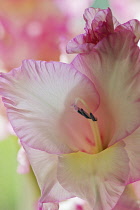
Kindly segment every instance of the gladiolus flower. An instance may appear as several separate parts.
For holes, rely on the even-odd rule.
[[[112,210],[117,204],[127,185],[140,179],[140,143],[139,139],[140,135],[140,96],[139,92],[140,78],[140,53],[137,45],[138,33],[136,29],[132,30],[122,26],[119,30],[112,31],[112,16],[108,15],[107,22],[99,24],[100,37],[98,35],[98,42],[92,43],[92,48],[86,53],[77,55],[70,65],[58,62],[51,62],[28,60],[23,61],[22,66],[6,74],[1,73],[0,80],[0,92],[3,97],[3,101],[7,110],[9,119],[27,154],[37,179],[42,194],[40,200],[39,209],[47,208],[51,205],[50,209],[58,209],[58,202],[74,197],[78,197],[87,201],[92,209],[101,210]],[[77,49],[81,51],[89,48],[82,45],[77,45]],[[100,10],[100,17],[104,18],[107,10]],[[111,14],[109,9],[107,14]]]

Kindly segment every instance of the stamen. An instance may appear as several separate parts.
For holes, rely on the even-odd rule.
[[[102,145],[101,139],[100,137],[100,133],[97,122],[97,118],[93,115],[90,109],[84,100],[83,100],[79,98],[77,98],[76,101],[77,102],[73,105],[76,111],[83,116],[89,120],[90,120],[89,122],[92,130],[95,141],[95,147],[92,148],[92,152],[98,153],[99,152],[103,150]],[[89,115],[84,109],[80,108],[76,105],[79,100],[86,108],[89,111]]]

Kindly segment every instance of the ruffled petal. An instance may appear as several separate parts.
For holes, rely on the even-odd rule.
[[[111,22],[111,26],[113,22],[113,25],[114,29],[119,25],[121,24],[116,20],[116,18],[112,16],[112,12],[111,12],[110,8],[106,9],[102,10],[104,9],[89,7],[91,8],[87,8],[85,11],[83,16],[86,23],[86,29],[91,29],[92,24],[95,17],[95,20],[98,26],[99,21],[104,21],[108,20],[108,22]]]
[[[129,173],[128,159],[127,155],[124,149],[124,144],[119,143],[95,155],[91,155],[79,152],[77,153],[63,155],[59,157],[58,170],[58,180],[63,187],[70,192],[76,194],[74,195],[88,201],[93,209],[100,210],[110,210],[114,207],[122,193],[125,187],[125,182],[127,181],[128,171]]]
[[[87,152],[91,146],[86,140],[86,138],[90,138],[91,132],[89,131],[90,127],[86,119],[75,112],[72,106],[76,99],[77,98],[81,98],[86,101],[93,112],[96,110],[99,104],[99,96],[92,82],[86,77],[76,70],[70,65],[57,62],[52,62],[25,60],[22,65],[21,68],[12,70],[9,74],[1,74],[0,83],[0,93],[2,94],[4,103],[7,109],[8,116],[13,127],[19,139],[33,148],[49,152],[54,154],[67,153],[81,149],[86,148]],[[81,126],[85,125],[85,129],[81,131]],[[79,143],[80,140],[81,145]],[[79,148],[79,146],[83,147]]]
[[[114,30],[119,24],[117,20],[113,17],[110,8],[104,10],[102,9],[96,8],[96,9],[91,7],[86,9],[83,16],[86,23],[85,28],[86,33],[76,36],[75,38],[68,42],[66,49],[67,53],[85,53],[90,52],[97,43],[105,37],[114,32]]]
[[[73,39],[69,41],[66,47],[66,51],[68,54],[75,53],[86,53],[92,50],[95,45],[96,44],[91,43],[87,43],[86,38],[86,34],[81,34],[77,36]]]
[[[58,183],[56,173],[57,175],[57,165],[58,159],[57,155],[55,155],[49,154],[43,151],[37,150],[27,146],[28,145],[24,144],[23,145],[25,149],[29,160],[36,177],[38,183],[41,191],[40,206],[44,203],[57,203],[61,201],[65,200],[72,197],[72,195],[68,192]]]
[[[99,8],[95,8],[91,7],[86,9],[85,10],[85,11],[83,15],[83,17],[86,23],[85,28],[87,29],[91,29],[92,22],[96,14],[100,11],[102,10]]]
[[[128,184],[140,180],[140,128],[139,128],[124,140],[123,141],[125,144],[126,145],[125,148],[129,158],[129,163],[130,171],[128,179]]]
[[[130,31],[126,31],[122,30],[109,36],[103,40],[96,46],[94,51],[89,54],[82,54],[77,56],[72,63],[74,66],[76,68],[88,77],[93,81],[99,93],[100,97],[100,106],[94,116],[97,117],[104,146],[104,148],[111,145],[129,135],[136,129],[137,129],[140,123],[140,96],[139,92],[140,88],[140,51],[137,45],[134,41],[135,37]]]
[[[91,51],[95,45],[96,44],[91,43],[87,43],[87,38],[86,40],[87,35],[86,32],[85,34],[81,34],[77,36],[68,42],[67,46],[66,47],[66,51],[68,54],[73,53],[83,53],[83,52],[85,53]],[[96,8],[98,9],[91,8],[87,8],[85,11],[83,16],[86,23],[85,30],[87,31],[89,28],[91,31],[91,26],[93,19],[95,15],[100,9]]]
[[[92,22],[91,27],[92,30],[100,41],[104,36],[106,36],[110,33],[114,32],[113,18],[112,13],[110,9],[110,8],[103,10],[99,10],[96,14]]]

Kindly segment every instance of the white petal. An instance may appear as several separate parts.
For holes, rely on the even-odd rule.
[[[15,131],[20,140],[24,142],[33,148],[56,154],[63,153],[67,153],[78,150],[80,136],[84,137],[89,133],[86,129],[81,132],[81,123],[85,122],[86,123],[85,127],[88,127],[88,121],[75,112],[71,105],[74,103],[76,98],[81,98],[87,102],[93,112],[96,110],[99,104],[99,97],[93,83],[86,77],[76,70],[70,65],[57,62],[49,62],[26,60],[23,64],[20,69],[15,69],[7,74],[2,74],[0,80],[1,84],[0,91],[3,97],[3,100],[7,109],[8,116]],[[85,147],[91,147],[85,142]],[[81,138],[81,145],[83,141]]]

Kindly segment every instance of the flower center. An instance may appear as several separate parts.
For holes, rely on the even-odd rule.
[[[89,107],[83,99],[79,98],[77,98],[75,103],[74,106],[73,104],[75,110],[80,114],[86,118],[87,118],[88,122],[89,120],[90,125],[94,138],[95,142],[95,146],[93,147],[92,148],[91,154],[92,153],[97,153],[102,151],[103,150],[102,143],[100,135],[99,127],[98,126],[97,119],[92,113]],[[85,107],[88,111],[90,113],[87,113],[84,109],[79,107],[76,104],[79,102],[81,102]]]

